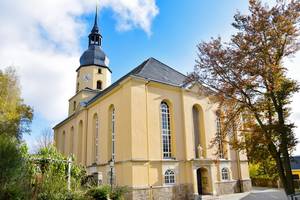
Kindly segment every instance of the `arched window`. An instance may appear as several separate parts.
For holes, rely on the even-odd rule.
[[[69,153],[72,154],[76,153],[75,152],[74,147],[74,141],[75,137],[74,134],[74,127],[72,126],[70,130],[70,141],[71,145],[70,143],[70,149]]]
[[[199,118],[199,111],[197,107],[195,106],[193,106],[193,117],[194,133],[194,145],[195,157],[198,158],[199,158],[199,154],[198,147],[200,144],[200,135]]]
[[[222,180],[229,180],[230,178],[229,173],[229,169],[227,168],[222,168],[221,174],[222,176]]]
[[[112,161],[115,161],[115,109],[116,108],[112,107],[111,112],[111,128],[112,144]]]
[[[83,144],[84,139],[83,134],[83,122],[81,119],[78,125],[78,161],[82,163],[83,163],[83,154],[84,156],[83,150],[83,146],[84,142]]]
[[[169,169],[167,170],[166,171],[164,175],[165,180],[165,184],[174,184],[175,182],[175,174],[173,170]]]
[[[66,139],[65,141],[66,134],[64,130],[62,133],[61,147],[61,150],[64,155],[66,151],[65,146],[67,145],[65,143]]]
[[[219,158],[222,158],[223,160],[224,156],[224,149],[222,140],[221,129],[221,119],[218,113],[217,115],[216,126],[217,130],[216,137],[218,144],[218,152]]]
[[[75,111],[76,107],[76,101],[74,101],[73,104],[73,111]]]
[[[102,83],[99,79],[97,82],[97,89],[101,90],[102,88]]]
[[[160,106],[161,112],[161,126],[162,138],[163,158],[171,158],[171,138],[170,121],[170,116],[169,107],[167,103],[166,102],[162,102]]]
[[[94,116],[94,141],[93,139],[94,144],[93,151],[94,149],[93,155],[95,160],[93,160],[97,163],[99,160],[99,152],[98,154],[99,148],[98,149],[99,141],[99,121],[98,116],[96,113]]]

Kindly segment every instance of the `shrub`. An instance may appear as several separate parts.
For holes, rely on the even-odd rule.
[[[79,191],[71,191],[67,193],[66,196],[65,200],[87,200],[87,199],[84,194],[83,192]]]
[[[58,152],[54,146],[50,146],[39,149],[36,154],[30,156],[31,163],[31,167],[33,174],[33,187],[32,185],[34,191],[33,198],[42,199],[60,200],[71,199],[82,199],[83,194],[80,194],[80,187],[81,180],[85,175],[85,170],[74,162],[72,163],[71,172],[71,191],[67,191],[67,181],[68,167],[67,158]],[[77,191],[79,192],[72,192]]]
[[[87,196],[95,200],[107,200],[108,196],[110,192],[110,187],[108,185],[104,185],[99,187],[94,187],[88,190],[86,194],[87,194]]]
[[[120,200],[124,199],[124,195],[128,192],[128,188],[124,186],[122,187],[116,186],[118,187],[114,187],[110,194],[110,198],[113,200]]]

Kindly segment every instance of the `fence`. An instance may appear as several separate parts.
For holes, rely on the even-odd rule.
[[[300,193],[296,194],[290,195],[288,197],[289,200],[300,200]]]

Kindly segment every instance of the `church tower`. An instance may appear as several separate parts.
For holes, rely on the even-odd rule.
[[[101,47],[102,45],[102,36],[98,26],[97,20],[97,7],[95,16],[94,25],[88,37],[89,41],[88,45],[88,49],[84,52],[80,58],[80,66],[77,70],[76,93],[83,89],[87,88],[100,91],[108,87],[111,83],[111,71],[108,66],[109,62],[108,58],[103,51]]]
[[[94,96],[106,88],[111,85],[111,71],[108,66],[109,62],[108,58],[104,52],[101,47],[102,45],[102,36],[100,30],[98,26],[98,11],[96,6],[95,20],[94,18],[94,25],[88,37],[88,49],[84,52],[80,58],[80,65],[76,71],[77,72],[76,85],[76,94],[69,101],[69,115],[75,112],[76,108],[80,107],[80,103],[86,101]]]

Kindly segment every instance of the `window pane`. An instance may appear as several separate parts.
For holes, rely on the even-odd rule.
[[[164,175],[165,177],[165,184],[171,184],[175,183],[175,174],[173,170],[168,169],[165,173]]]
[[[163,156],[164,158],[168,158],[171,157],[171,139],[170,124],[170,120],[169,109],[168,105],[164,102],[162,102],[161,105],[161,125],[162,131],[161,129],[162,135],[162,144]]]

